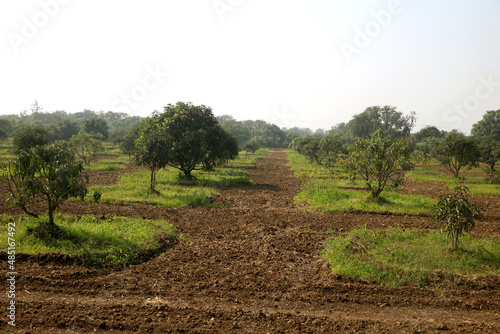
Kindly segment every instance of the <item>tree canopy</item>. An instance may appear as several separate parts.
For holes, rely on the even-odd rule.
[[[392,137],[408,137],[415,124],[416,116],[413,112],[406,116],[401,112],[397,111],[395,107],[387,105],[385,106],[374,106],[366,108],[364,112],[353,116],[353,119],[347,123],[346,127],[347,127],[352,136],[362,138],[370,138],[370,136],[378,130],[380,130]]]
[[[492,138],[497,141],[500,141],[500,110],[494,110],[490,111],[487,111],[481,120],[474,124],[471,131],[471,135],[478,137],[488,137]]]
[[[134,158],[137,163],[148,166],[151,171],[151,188],[153,189],[156,171],[168,165],[180,170],[186,178],[192,178],[191,171],[199,169],[211,169],[237,157],[238,147],[236,138],[220,126],[209,107],[202,105],[196,106],[191,103],[179,102],[174,105],[170,104],[164,108],[163,113],[157,112],[142,122],[134,153]]]

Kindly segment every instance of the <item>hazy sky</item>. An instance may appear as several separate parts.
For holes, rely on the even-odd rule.
[[[212,107],[215,115],[230,114],[238,120],[261,119],[286,127],[330,128],[337,123],[349,121],[354,115],[373,105],[393,105],[406,114],[414,110],[418,115],[417,130],[426,125],[434,125],[444,130],[459,129],[466,132],[489,110],[500,110],[500,0],[376,0],[57,0],[2,0],[0,4],[0,25],[2,38],[0,44],[0,114],[15,114],[28,109],[35,98],[45,111],[63,110],[74,113],[84,109],[123,112],[133,115],[146,116],[172,102],[187,101]]]

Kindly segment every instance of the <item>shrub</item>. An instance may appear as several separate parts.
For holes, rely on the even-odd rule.
[[[465,186],[461,185],[454,188],[454,194],[448,194],[440,197],[440,198],[433,210],[433,215],[435,220],[443,225],[444,229],[450,236],[452,241],[452,245],[455,250],[458,249],[459,236],[466,232],[470,232],[475,226],[474,220],[482,216],[479,206],[469,203],[469,189]]]

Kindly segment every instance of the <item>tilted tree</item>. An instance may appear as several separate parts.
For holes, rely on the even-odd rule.
[[[42,214],[29,205],[37,199],[45,200],[49,221],[42,224],[50,230],[55,227],[54,212],[68,198],[75,197],[84,198],[87,193],[88,176],[83,171],[82,163],[77,160],[71,150],[64,146],[54,145],[37,146],[23,151],[2,168],[6,183],[5,188],[10,194],[7,200],[10,205],[20,208],[29,215],[36,217]]]

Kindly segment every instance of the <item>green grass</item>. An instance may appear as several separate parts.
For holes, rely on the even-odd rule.
[[[116,164],[110,163],[106,164],[101,161],[97,162],[93,162],[84,166],[84,169],[89,170],[110,171],[121,170],[126,169],[126,166],[122,164]]]
[[[406,176],[414,181],[423,182],[434,182],[447,183],[447,188],[452,189],[457,183],[465,185],[469,188],[471,194],[476,195],[481,195],[500,196],[500,185],[493,183],[491,179],[487,178],[486,173],[484,177],[474,177],[466,176],[457,178],[450,174],[424,167],[415,167],[415,170],[407,173]],[[480,169],[475,171],[481,171]]]
[[[149,188],[150,173],[147,169],[143,168],[134,172],[121,175],[120,176],[117,184],[106,186],[92,186],[87,200],[91,201],[94,190],[102,192],[101,202],[115,204],[113,203],[124,202],[132,204],[137,204],[152,205],[157,207],[168,208],[197,207],[213,207],[213,198],[218,193],[211,187],[234,186],[249,183],[250,179],[247,174],[239,170],[221,168],[217,168],[214,172],[194,171],[193,175],[197,178],[193,180],[180,180],[178,176],[178,170],[173,168],[157,172],[155,190],[158,192],[152,192]]]
[[[334,180],[319,180],[313,179],[306,182],[301,193],[298,194],[295,199],[300,202],[306,202],[315,210],[334,212],[352,212],[361,211],[388,212],[392,213],[428,216],[435,201],[424,196],[405,195],[391,192],[385,192],[380,196],[383,196],[383,202],[378,202],[370,199],[369,192],[356,190],[338,188],[338,182]]]
[[[350,230],[348,234],[330,238],[324,251],[323,256],[334,272],[346,276],[374,281],[387,286],[400,286],[408,284],[414,284],[422,287],[443,288],[450,288],[471,279],[475,275],[479,275],[479,283],[482,276],[490,274],[500,275],[500,243],[484,237],[478,238],[468,235],[461,238],[459,251],[451,251],[447,235],[437,231],[426,232],[414,230],[403,230],[399,228],[393,228],[382,231],[375,231],[364,228]]]
[[[500,185],[498,184],[466,184],[471,194],[480,195],[500,196]],[[452,186],[451,185],[447,187],[449,187],[451,190]]]
[[[127,163],[131,163],[131,161],[128,155],[121,155],[116,157],[110,158],[102,158],[97,161],[97,163],[108,164]]]
[[[126,266],[140,263],[163,251],[172,246],[177,240],[179,236],[174,226],[164,221],[153,221],[136,218],[113,217],[103,220],[98,219],[90,215],[82,216],[57,215],[56,223],[59,227],[57,236],[46,236],[42,238],[36,234],[36,227],[40,219],[47,219],[46,217],[34,218],[14,218],[4,215],[0,219],[0,251],[7,252],[7,226],[9,221],[15,222],[16,253],[33,254],[56,253],[65,254],[82,259],[88,264],[98,266]]]
[[[424,196],[406,195],[393,192],[385,191],[380,195],[381,199],[377,201],[372,199],[369,193],[365,188],[365,184],[361,179],[354,182],[349,182],[345,173],[341,168],[337,167],[330,169],[311,162],[303,156],[294,152],[288,151],[288,155],[290,160],[289,164],[294,172],[295,176],[309,179],[305,183],[301,192],[295,198],[297,201],[309,204],[313,210],[317,210],[333,212],[351,212],[362,211],[387,212],[400,214],[421,215],[427,216],[431,214],[431,209],[436,201]]]
[[[257,160],[261,159],[270,152],[268,149],[262,149],[262,148],[253,153],[244,151],[240,151],[238,157],[234,160],[228,162],[227,166],[231,168],[237,168],[250,169],[255,168],[255,163],[256,165]]]

